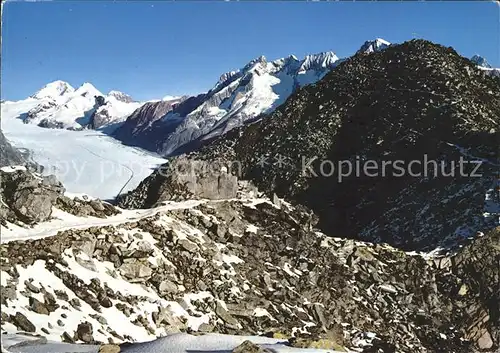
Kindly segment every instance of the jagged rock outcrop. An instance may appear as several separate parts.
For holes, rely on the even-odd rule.
[[[64,123],[48,119],[49,118],[43,118],[38,124],[39,127],[47,128],[52,129],[63,129],[64,127]]]
[[[465,317],[463,325],[467,339],[476,342],[480,349],[489,350],[499,349],[500,335],[500,226],[484,236],[481,234],[480,238],[465,247],[457,254],[451,258],[451,272],[462,279],[455,288],[459,288],[457,295],[462,299],[450,298],[458,306]]]
[[[100,200],[84,200],[77,198],[74,199],[64,196],[65,187],[52,175],[48,176],[44,176],[28,170],[22,167],[5,167],[0,170],[0,195],[2,202],[2,206],[0,210],[1,221],[2,225],[6,225],[6,222],[23,225],[27,224],[31,225],[51,219],[53,206],[65,212],[81,217],[85,217],[89,216],[103,218],[120,213],[115,207]]]
[[[49,219],[52,213],[52,207],[56,202],[57,198],[63,195],[64,189],[62,185],[52,176],[39,177],[23,169],[15,169],[7,171],[3,168],[0,172],[0,191],[2,202],[2,224],[6,221],[15,222],[19,220],[23,223],[30,224],[37,223]]]
[[[109,112],[106,106],[107,104],[105,96],[95,96],[95,103],[93,108],[93,112],[90,116],[88,127],[92,129],[98,129],[104,126],[109,124],[113,121],[114,117]]]
[[[33,108],[28,111],[23,119],[24,124],[25,123],[30,123],[36,120],[37,119],[39,114],[43,114],[44,112],[52,109],[56,107],[57,103],[51,98],[47,97],[45,101],[43,101],[39,104]],[[41,121],[37,123],[40,125]]]
[[[267,349],[261,347],[256,344],[255,344],[248,340],[246,340],[238,346],[231,352],[234,353],[271,353],[271,351]]]
[[[497,189],[500,101],[500,81],[486,75],[467,59],[460,56],[452,49],[418,39],[369,54],[361,53],[343,62],[318,83],[301,89],[271,115],[256,123],[229,133],[192,155],[193,159],[237,161],[241,179],[253,180],[261,190],[288,198],[312,208],[319,215],[321,228],[328,233],[367,240],[385,242],[408,249],[429,249],[454,246],[459,240],[497,226],[500,210]]]
[[[79,217],[85,217],[89,216],[93,217],[104,218],[114,215],[118,214],[121,212],[110,204],[102,201],[98,199],[88,200],[83,200],[77,197],[71,198],[64,196],[60,196],[57,200],[55,206],[61,210]]]
[[[498,263],[500,253],[499,228],[468,244],[455,255],[432,257],[406,253],[386,245],[329,237],[314,230],[315,219],[308,210],[284,205],[279,208],[267,201],[246,199],[220,202],[202,202],[197,206],[180,204],[165,212],[136,222],[78,230],[68,230],[46,239],[11,242],[0,246],[3,310],[2,323],[8,322],[22,329],[16,317],[32,318],[37,321],[36,333],[52,336],[64,329],[64,340],[80,342],[90,341],[119,343],[125,341],[149,340],[157,336],[178,331],[215,332],[244,335],[264,333],[269,336],[289,339],[292,346],[331,349],[355,348],[363,352],[445,352],[468,353],[478,351],[493,352],[499,347],[497,307],[500,298],[494,281],[498,279]],[[40,306],[63,309],[64,316],[60,318],[35,311],[33,306],[21,306],[22,301],[44,292]],[[44,278],[28,278],[35,268]],[[86,268],[85,276],[77,276],[74,270]],[[61,283],[57,288],[51,288],[48,283]]]
[[[208,162],[202,160],[198,161],[182,157],[173,160],[154,171],[151,175],[141,182],[139,186],[131,192],[124,195],[120,195],[117,200],[117,204],[121,207],[126,208],[148,208],[156,206],[164,201],[174,200],[177,201],[191,199],[230,199],[237,196],[238,188],[238,177],[228,172],[228,167],[224,164],[215,161]]]

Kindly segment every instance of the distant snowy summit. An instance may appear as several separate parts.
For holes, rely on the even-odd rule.
[[[478,55],[474,55],[470,60],[480,68],[485,73],[488,75],[493,76],[500,77],[500,68],[496,68],[492,67],[484,57]]]
[[[481,56],[477,55],[474,55],[470,60],[477,65],[484,68],[492,68],[492,67],[488,62],[486,59]]]
[[[33,95],[31,97],[35,99],[43,99],[47,98],[52,99],[56,99],[66,94],[70,94],[75,91],[73,87],[66,82],[59,80],[57,80],[46,85],[41,89]]]
[[[118,100],[125,103],[129,103],[134,102],[133,98],[129,95],[119,91],[118,91],[113,90],[108,93],[108,97],[113,97]]]
[[[366,41],[361,47],[358,51],[358,53],[363,53],[367,54],[379,51],[384,49],[390,46],[392,44],[391,43],[385,40],[380,38],[376,38],[375,40]]]
[[[78,129],[89,128],[98,129],[122,122],[136,109],[142,104],[136,102],[128,95],[119,91],[110,91],[107,95],[101,92],[90,83],[86,82],[76,89],[66,82],[58,80],[46,85],[26,100],[18,102],[22,109],[23,103],[26,108],[20,116],[25,123],[35,124],[41,127],[52,128]]]

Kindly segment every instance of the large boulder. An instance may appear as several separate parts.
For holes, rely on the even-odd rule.
[[[271,351],[267,349],[261,347],[248,340],[246,340],[232,351],[234,353],[270,353]]]
[[[4,219],[12,221],[20,221],[27,224],[31,224],[47,220],[51,217],[52,211],[52,207],[56,202],[57,198],[63,195],[65,190],[61,183],[53,176],[40,176],[30,172],[23,168],[3,168],[0,172],[1,179],[0,186],[0,192],[4,205],[7,206],[3,211]]]
[[[84,322],[79,324],[75,333],[75,337],[79,340],[80,340],[86,343],[89,343],[94,341],[93,334],[93,328],[91,323],[87,322]]]

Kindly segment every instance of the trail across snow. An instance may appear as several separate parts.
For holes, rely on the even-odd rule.
[[[190,200],[179,202],[169,201],[163,202],[163,205],[154,208],[146,209],[124,210],[120,209],[121,214],[116,215],[105,218],[89,217],[78,217],[53,207],[52,220],[40,223],[30,227],[21,227],[7,222],[7,226],[0,226],[0,243],[5,243],[11,241],[19,240],[38,239],[53,236],[59,232],[71,229],[84,229],[96,226],[101,226],[116,225],[128,222],[132,222],[164,212],[172,210],[192,208],[208,201],[206,200]],[[270,203],[269,200],[261,198],[255,198],[251,199],[239,199],[244,202],[249,207],[253,207],[257,204],[265,202]],[[223,202],[237,199],[213,200],[210,202]],[[71,194],[66,195],[71,197]]]
[[[143,218],[152,216],[160,212],[177,209],[189,208],[194,207],[205,201],[191,200],[183,202],[166,202],[165,205],[150,209],[130,210],[121,210],[121,214],[105,218],[87,217],[78,217],[54,208],[52,216],[55,218],[47,222],[40,223],[30,228],[26,228],[11,224],[6,227],[2,226],[0,239],[1,243],[17,240],[38,239],[55,235],[59,232],[71,229],[83,229],[95,226],[102,226],[115,225],[127,222],[131,222],[139,220]]]
[[[98,131],[89,130],[77,131],[41,128],[35,125],[23,123],[19,116],[37,104],[36,100],[30,99],[25,101],[15,102],[5,102],[1,104],[2,129],[6,137],[15,147],[30,150],[34,161],[45,167],[44,174],[55,174],[69,192],[76,193],[82,193],[103,199],[113,199],[117,194],[132,190],[158,166],[166,162],[163,158],[141,149],[123,145],[118,141]]]

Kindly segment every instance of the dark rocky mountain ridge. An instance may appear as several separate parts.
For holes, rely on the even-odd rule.
[[[142,147],[151,150],[155,150],[156,140],[158,139],[151,135],[158,133],[153,130],[150,130],[151,125],[161,118],[166,114],[174,109],[175,106],[184,101],[188,97],[183,97],[178,99],[153,102],[147,102],[131,114],[123,124],[117,130],[113,132],[113,137],[130,145]],[[148,136],[143,142],[136,141],[134,137],[139,134],[144,134]]]
[[[493,196],[497,184],[500,104],[500,80],[486,75],[467,59],[460,56],[452,49],[421,40],[413,40],[369,55],[360,53],[342,63],[319,82],[299,90],[272,114],[253,124],[230,132],[189,156],[192,160],[219,161],[237,161],[242,165],[240,178],[251,180],[262,190],[308,206],[319,216],[321,228],[328,234],[385,242],[411,250],[431,250],[439,246],[448,247],[480,230],[498,226],[498,203],[484,200],[488,195]],[[422,161],[425,154],[429,160],[444,161],[449,174],[452,160],[457,164],[461,157],[470,160],[484,160],[478,171],[484,176],[477,178],[465,176],[375,177],[349,177],[338,183],[336,177],[309,177],[302,174],[301,161],[316,158],[311,169],[318,174],[321,160],[342,161],[370,160],[379,161]],[[144,190],[148,190],[148,178],[136,190],[122,199],[122,206],[134,198],[134,206],[150,207],[152,203],[144,202]],[[284,158],[288,165],[273,166],[277,158]],[[471,174],[475,165],[469,164],[464,172]],[[268,159],[265,165],[259,164],[263,155]],[[155,179],[158,186],[158,171],[149,180]],[[157,188],[148,191],[154,194]]]

